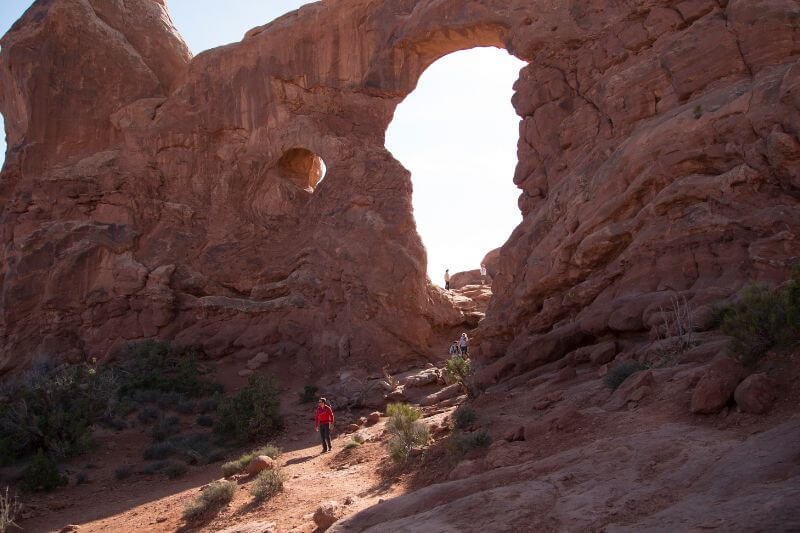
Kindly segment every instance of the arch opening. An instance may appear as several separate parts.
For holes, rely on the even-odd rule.
[[[523,219],[518,204],[519,189],[513,184],[520,119],[511,103],[513,87],[525,62],[498,48],[480,47],[451,53],[434,62],[422,73],[415,88],[398,107],[386,133],[386,147],[412,174],[414,218],[427,255],[427,274],[436,285],[444,286],[444,273],[473,272],[478,270],[487,253],[501,246]]]
[[[277,165],[277,169],[280,176],[312,194],[324,178],[327,169],[323,159],[319,156],[309,150],[302,148],[293,148],[286,151],[279,160]]]

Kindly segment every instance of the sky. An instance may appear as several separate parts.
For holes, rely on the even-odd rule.
[[[451,273],[478,268],[482,257],[489,251],[502,245],[522,218],[516,204],[519,191],[513,184],[519,118],[511,107],[512,86],[524,63],[500,49],[478,48],[451,54],[437,61],[424,72],[415,90],[399,105],[386,135],[386,147],[412,173],[414,214],[418,231],[428,252],[428,275],[433,282],[443,286],[443,271],[449,268]],[[239,41],[249,29],[266,23],[309,2],[300,0],[169,0],[167,4],[174,23],[194,55],[213,47]],[[4,34],[32,2],[28,0],[0,0],[0,34]],[[6,146],[2,135],[0,164],[4,158]]]

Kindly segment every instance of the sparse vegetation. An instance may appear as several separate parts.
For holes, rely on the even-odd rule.
[[[453,381],[460,384],[469,397],[474,397],[477,395],[477,389],[474,385],[473,380],[473,370],[469,359],[461,355],[454,355],[448,359],[444,370],[448,377]]]
[[[721,330],[732,338],[729,348],[731,355],[746,365],[752,365],[771,348],[788,345],[800,338],[800,264],[793,271],[791,280],[783,288],[775,289],[761,285],[752,285],[744,289],[736,303],[718,309],[718,316],[721,323]]]
[[[359,444],[363,444],[365,442],[365,438],[363,434],[359,432],[358,432],[354,434],[353,433],[352,440]]]
[[[256,478],[250,490],[252,496],[254,501],[260,502],[270,498],[279,492],[283,490],[283,485],[286,479],[286,474],[279,466],[274,468],[260,472]]]
[[[176,461],[174,462],[169,462],[163,470],[169,479],[175,479],[184,475],[188,470],[188,466],[182,462]]]
[[[24,470],[21,484],[22,488],[30,492],[47,491],[53,490],[68,483],[68,478],[59,469],[55,461],[44,453],[44,451],[40,449],[34,457],[30,464]]]
[[[452,416],[453,424],[456,429],[465,429],[471,425],[477,418],[475,410],[468,406],[462,405],[455,410]]]
[[[700,119],[703,115],[703,109],[701,105],[696,105],[693,109],[693,116],[696,120]]]
[[[314,385],[305,385],[303,391],[298,392],[299,399],[300,403],[310,403],[316,401],[316,395],[318,391],[318,387]]]
[[[5,533],[9,531],[12,526],[22,531],[22,529],[15,521],[16,516],[22,508],[16,496],[9,493],[9,488],[6,486],[4,491],[0,491],[0,533]]]
[[[145,424],[151,423],[159,419],[160,415],[160,411],[156,408],[151,406],[147,406],[141,409],[137,415],[137,419],[138,419],[140,423]]]
[[[114,475],[116,480],[122,480],[126,479],[132,475],[133,471],[131,466],[127,465],[123,465],[114,470]]]
[[[355,448],[360,446],[362,444],[352,439],[351,440],[345,443],[344,445],[344,449],[350,449]]]
[[[280,404],[280,399],[278,391],[269,378],[255,374],[250,377],[246,386],[238,392],[222,399],[218,405],[216,422],[214,428],[217,433],[240,441],[244,441],[273,436],[283,428],[283,420],[279,412]]]
[[[628,377],[637,372],[648,368],[647,365],[634,360],[621,362],[609,368],[608,372],[603,379],[604,383],[611,389],[616,390]]]
[[[76,485],[80,485],[85,484],[89,482],[89,478],[87,473],[85,472],[78,472],[76,475],[75,479],[75,483]]]
[[[173,415],[174,416],[163,417],[154,424],[152,430],[152,437],[155,442],[160,442],[166,440],[167,438],[177,434],[180,430],[179,423],[179,419]]]
[[[460,461],[463,456],[472,450],[480,448],[486,448],[492,443],[492,437],[485,429],[471,433],[455,432],[451,434],[447,444],[447,448],[451,463],[455,464]]]
[[[206,414],[211,413],[216,411],[218,406],[220,395],[216,394],[213,396],[201,399],[197,403],[197,411],[201,414]]]
[[[179,413],[187,415],[193,414],[195,410],[196,406],[196,402],[192,400],[185,400],[180,402],[175,406],[175,410]]]
[[[234,495],[236,490],[236,483],[229,481],[216,481],[208,486],[191,502],[184,507],[183,518],[187,521],[194,520],[208,513],[217,512],[225,505],[230,502]]]
[[[652,351],[648,359],[652,367],[665,367],[677,363],[678,357],[696,345],[694,334],[696,327],[691,307],[685,297],[681,295],[680,297],[672,297],[669,309],[660,308],[660,315],[663,321],[657,330],[658,338],[658,348]]]
[[[392,436],[388,443],[389,454],[396,463],[403,463],[407,461],[413,449],[425,446],[429,438],[429,427],[419,420],[421,414],[419,410],[408,404],[398,403],[391,403],[387,408],[388,421],[386,427],[388,431]]]

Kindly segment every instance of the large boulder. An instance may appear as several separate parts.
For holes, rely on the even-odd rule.
[[[320,503],[313,515],[313,519],[320,531],[325,531],[339,519],[343,515],[343,510],[338,502],[330,500]]]
[[[250,475],[254,475],[259,473],[265,470],[270,470],[275,468],[276,464],[274,460],[268,456],[261,455],[252,459],[246,468],[246,473]]]
[[[719,355],[711,363],[698,383],[692,395],[690,408],[692,413],[703,414],[712,414],[721,411],[729,401],[742,378],[744,370],[740,364],[732,358],[725,355]]]
[[[747,413],[760,414],[767,412],[770,409],[777,398],[777,384],[764,373],[757,373],[749,376],[740,383],[735,390],[734,394],[734,398],[739,409]]]

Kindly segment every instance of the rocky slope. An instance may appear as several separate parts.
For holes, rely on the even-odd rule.
[[[800,9],[794,0],[638,0],[634,2],[413,0],[316,2],[249,32],[241,42],[190,57],[161,1],[38,0],[0,41],[1,110],[5,116],[9,148],[0,180],[1,265],[0,374],[44,353],[78,361],[86,356],[107,357],[125,340],[154,336],[200,346],[211,356],[266,353],[296,361],[299,369],[375,361],[376,352],[398,362],[431,353],[438,329],[457,326],[464,316],[425,281],[426,257],[413,223],[409,174],[383,147],[383,135],[395,109],[430,63],[451,52],[477,46],[498,46],[529,62],[515,86],[514,106],[522,118],[516,181],[524,219],[496,258],[495,295],[481,330],[479,351],[486,381],[494,382],[581,348],[616,340],[621,352],[640,342],[659,322],[658,305],[679,293],[696,309],[728,296],[747,280],[781,280],[798,254],[800,150],[798,141]],[[318,184],[319,157],[325,160],[329,174]]]

